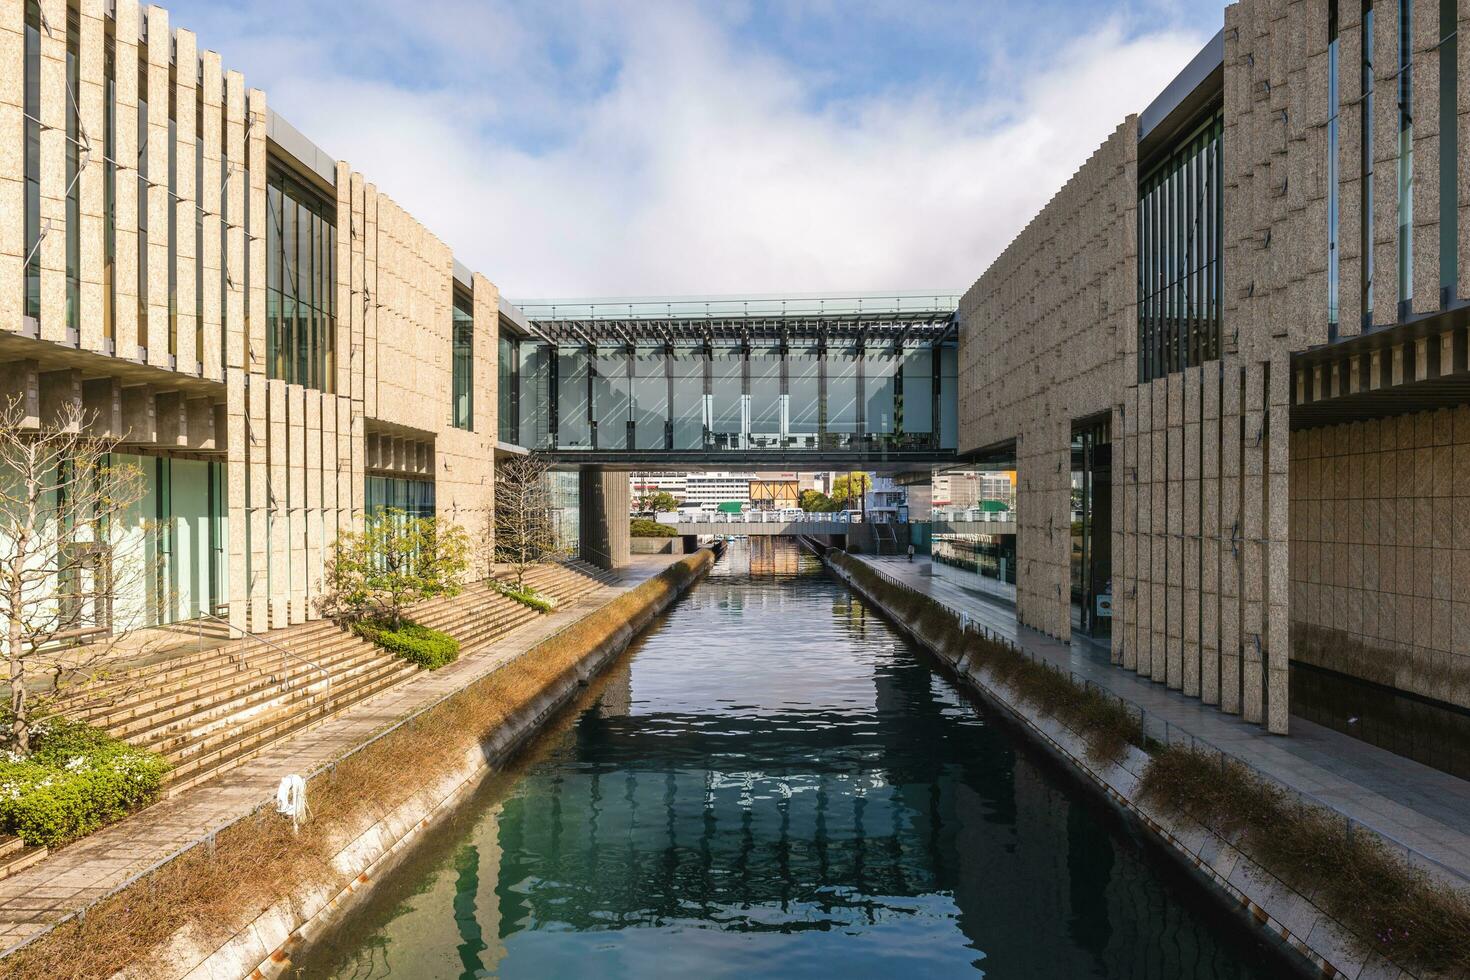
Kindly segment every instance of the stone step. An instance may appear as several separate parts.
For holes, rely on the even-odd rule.
[[[233,719],[233,724],[203,729],[169,738],[152,746],[176,766],[247,738],[251,732],[311,713],[315,708],[342,700],[361,688],[372,687],[385,677],[398,676],[406,666],[411,674],[412,666],[389,660],[380,662],[333,687],[330,694],[324,686],[307,696],[294,698],[285,697],[260,705],[249,714],[242,713]]]
[[[87,718],[91,723],[104,725],[112,729],[130,733],[136,729],[132,722],[138,719],[164,721],[175,716],[192,705],[208,705],[233,696],[237,692],[253,689],[264,684],[282,684],[304,677],[310,678],[319,677],[321,673],[303,661],[291,659],[283,664],[274,652],[268,663],[256,662],[247,669],[205,680],[194,686],[166,693],[164,697],[149,699],[139,698],[120,708]],[[354,635],[345,635],[344,642],[329,647],[313,661],[330,672],[334,665],[348,663],[352,657],[374,649],[368,642]]]
[[[354,676],[366,667],[382,661],[383,652],[361,640],[360,648],[342,653],[335,660],[322,664],[327,670],[326,676],[312,668],[303,666],[287,676],[263,676],[255,683],[232,690],[228,694],[181,704],[174,711],[161,715],[144,715],[131,724],[111,730],[137,744],[158,748],[158,743],[173,733],[220,727],[236,717],[256,714],[260,705],[310,698]]]
[[[359,687],[339,695],[335,694],[331,700],[306,711],[296,713],[285,720],[241,736],[237,741],[207,754],[189,759],[170,773],[165,795],[171,798],[192,787],[224,773],[249,760],[284,738],[307,731],[328,720],[336,713],[387,689],[416,673],[418,669],[406,663],[395,673],[381,678],[372,685]]]

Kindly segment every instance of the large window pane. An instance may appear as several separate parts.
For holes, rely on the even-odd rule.
[[[711,356],[711,430],[715,449],[744,449],[744,403],[742,350],[737,347],[715,347]]]
[[[834,448],[844,448],[850,446],[858,430],[858,358],[854,349],[832,347],[827,350],[826,366],[827,380],[827,415],[826,422],[827,446]]]
[[[473,344],[474,324],[471,297],[456,289],[453,294],[452,313],[452,425],[462,429],[473,429]]]
[[[895,391],[900,362],[897,351],[891,347],[877,350],[870,350],[865,354],[864,375],[864,431],[869,436],[890,436],[897,432],[896,415],[897,400]]]
[[[666,442],[666,423],[669,417],[668,389],[669,381],[666,371],[666,356],[662,347],[642,347],[637,349],[634,360],[633,407],[635,426],[635,449],[664,449]]]
[[[330,392],[336,387],[333,355],[335,270],[334,204],[278,167],[269,170],[267,180],[267,361],[269,376]],[[270,292],[280,292],[278,301]]]
[[[788,445],[794,448],[816,449],[819,434],[820,416],[819,394],[820,390],[820,363],[818,350],[814,347],[793,347],[788,354]]]
[[[699,346],[680,346],[674,348],[670,366],[672,378],[673,400],[671,413],[673,436],[673,450],[696,450],[704,448],[705,408],[704,386],[705,362],[703,348]]]
[[[927,435],[933,433],[933,355],[928,348],[904,350],[902,369],[903,392],[901,409],[902,429],[906,436]]]
[[[754,449],[763,448],[777,448],[781,445],[783,406],[781,378],[781,351],[774,347],[758,347],[750,350],[750,447]]]
[[[588,392],[588,357],[585,348],[557,348],[557,378],[558,414],[557,447],[563,449],[591,449]]]
[[[628,448],[628,422],[631,417],[631,402],[628,372],[629,366],[627,349],[621,346],[597,348],[593,384],[593,409],[597,425],[596,448],[600,450],[622,450]]]
[[[553,349],[549,345],[524,341],[517,344],[519,358],[516,414],[519,425],[519,437],[511,440],[527,448],[548,448],[551,444],[550,390]],[[582,392],[581,413],[585,419],[585,373],[582,379]]]

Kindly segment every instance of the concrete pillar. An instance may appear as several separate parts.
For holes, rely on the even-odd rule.
[[[631,505],[631,492],[626,473],[607,470],[600,467],[584,467],[580,472],[580,549],[582,559],[605,569],[615,569],[629,565],[629,513]]]

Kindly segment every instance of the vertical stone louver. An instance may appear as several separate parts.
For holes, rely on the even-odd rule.
[[[18,397],[30,424],[43,424],[59,407],[82,401],[98,434],[123,439],[123,452],[148,458],[150,475],[181,470],[194,512],[172,517],[201,522],[180,538],[173,575],[192,578],[186,615],[227,611],[231,625],[259,631],[312,617],[325,563],[338,534],[362,521],[369,476],[404,477],[435,486],[436,512],[482,532],[493,504],[499,292],[483,275],[458,283],[473,299],[473,419],[468,429],[452,427],[452,311],[456,268],[450,248],[345,164],[330,166],[322,153],[271,115],[266,98],[186,30],[173,28],[166,10],[128,0],[11,0],[0,7],[0,330],[14,335],[24,354],[0,359],[0,405]],[[268,175],[278,168],[307,188],[320,217],[335,208],[334,241],[271,231]],[[271,234],[305,244],[296,259],[314,276],[309,305],[276,301],[267,284]],[[302,325],[294,336],[320,368],[308,379],[284,376],[271,317],[294,315]],[[26,83],[33,78],[38,93],[36,174],[27,171]],[[27,227],[29,177],[43,231]],[[26,260],[35,255],[36,297],[32,310]],[[37,43],[33,65],[26,51],[28,29]]]

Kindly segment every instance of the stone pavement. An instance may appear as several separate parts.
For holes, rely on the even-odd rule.
[[[484,649],[467,655],[440,670],[418,674],[272,746],[235,769],[107,827],[51,855],[37,865],[0,882],[0,950],[6,952],[72,912],[110,893],[123,883],[185,847],[207,837],[274,797],[280,778],[293,772],[303,775],[343,754],[420,708],[467,685],[657,573],[681,556],[636,556],[615,585],[598,588],[573,604],[511,630]]]
[[[1107,649],[1083,637],[1068,645],[1017,623],[1015,608],[964,586],[963,573],[948,567],[936,576],[929,561],[858,556],[889,577],[924,593],[1041,658],[1061,666],[1144,709],[1150,736],[1177,741],[1193,736],[1252,765],[1276,781],[1419,853],[1409,855],[1422,865],[1465,887],[1470,887],[1470,782],[1466,781],[1293,715],[1288,736],[1276,735],[1133,672],[1110,665]]]

